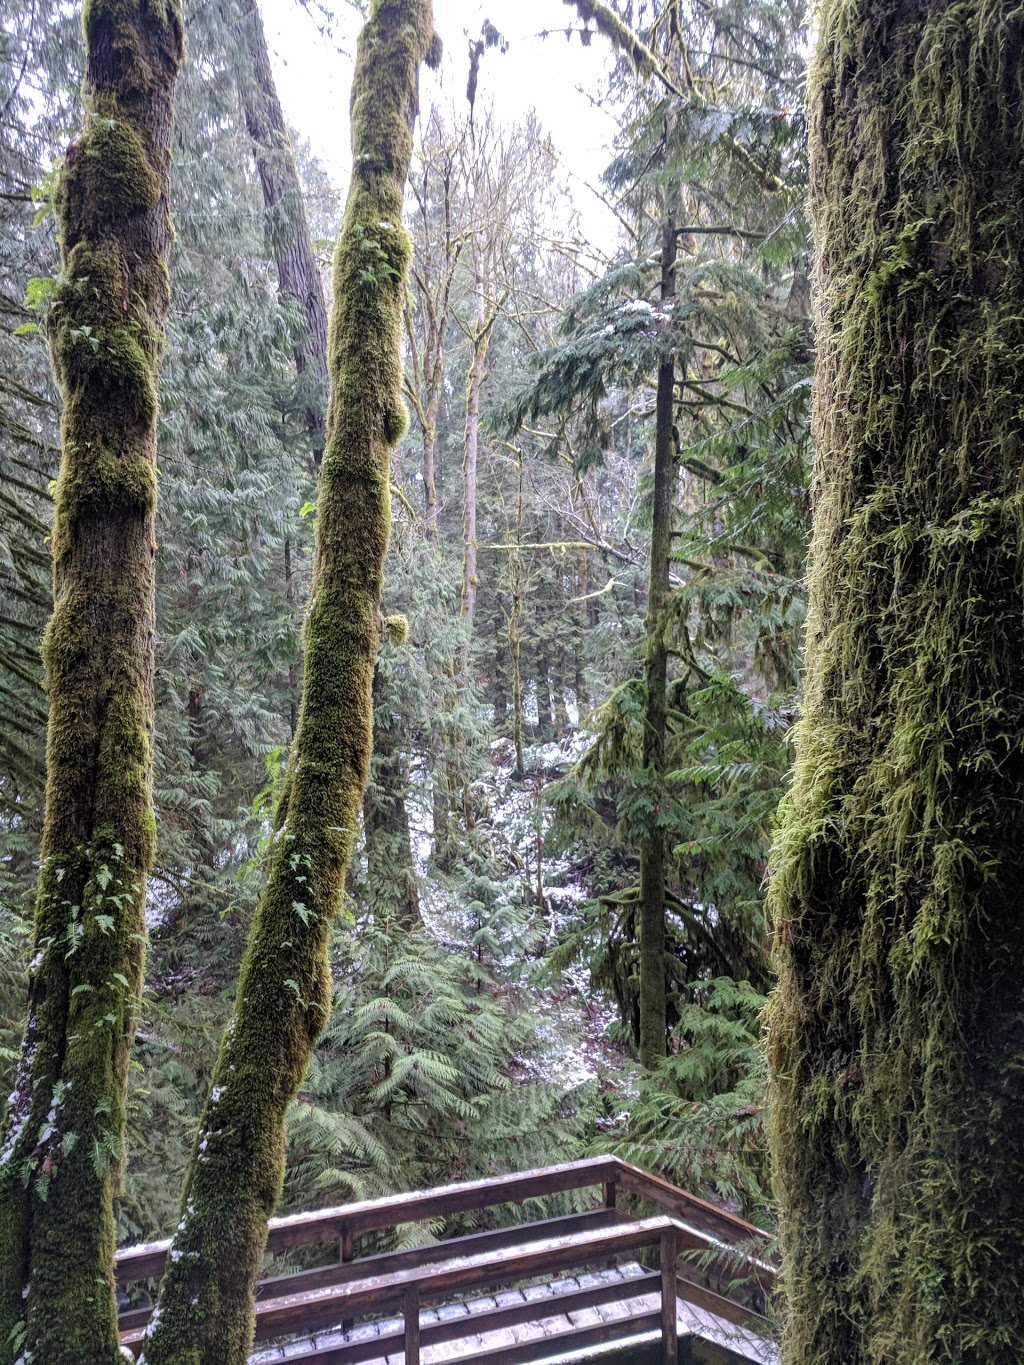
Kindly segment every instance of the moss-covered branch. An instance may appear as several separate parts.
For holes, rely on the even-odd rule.
[[[53,536],[54,606],[44,645],[50,697],[45,823],[30,982],[30,1014],[18,1079],[7,1117],[0,1168],[0,1359],[22,1358],[52,1365],[119,1362],[113,1273],[114,1229],[112,1205],[123,1141],[127,1066],[142,977],[146,880],[154,847],[151,782],[157,378],[168,297],[168,179],[173,87],[184,49],[178,0],[88,0],[82,13],[87,53],[83,127],[69,147],[57,190],[62,269],[47,325],[54,367],[63,394],[62,447]]]
[[[680,94],[679,90],[670,79],[659,55],[640,38],[610,5],[601,0],[565,0],[579,15],[585,23],[592,22],[597,30],[609,41],[615,50],[623,53],[639,76],[645,79],[658,78],[672,94]]]
[[[334,266],[334,308],[330,324],[328,428],[321,474],[313,587],[305,627],[305,678],[301,714],[266,870],[266,881],[241,973],[235,1008],[216,1063],[211,1091],[188,1172],[181,1219],[144,1358],[148,1365],[244,1365],[253,1336],[253,1295],[266,1241],[266,1222],[279,1197],[284,1172],[285,1116],[329,1013],[332,993],[327,950],[330,919],[338,912],[367,776],[371,745],[371,688],[379,637],[383,564],[390,530],[389,449],[405,429],[400,344],[410,244],[402,223],[403,193],[411,155],[420,63],[435,49],[430,0],[376,0],[360,38],[352,94],[353,175]]]
[[[812,73],[812,200],[818,257],[817,477],[808,634],[808,682],[793,785],[775,847],[770,895],[780,983],[769,1005],[773,1153],[785,1251],[786,1317],[784,1359],[794,1365],[945,1361],[1006,1365],[1024,1358],[1024,1128],[1024,913],[1024,476],[1024,408],[1024,6],[986,1],[824,0]]]

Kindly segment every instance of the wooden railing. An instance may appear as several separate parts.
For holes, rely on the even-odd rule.
[[[603,1288],[601,1303],[648,1293],[656,1282],[662,1292],[660,1313],[628,1320],[631,1332],[661,1330],[664,1360],[675,1360],[677,1292],[736,1324],[758,1322],[754,1312],[686,1278],[677,1280],[677,1258],[687,1252],[734,1265],[739,1253],[749,1278],[766,1294],[774,1281],[774,1267],[763,1257],[771,1238],[752,1225],[614,1157],[594,1159],[271,1220],[266,1248],[270,1254],[329,1241],[338,1245],[338,1260],[332,1264],[263,1280],[257,1288],[257,1339],[307,1332],[359,1316],[397,1310],[404,1320],[400,1334],[331,1351],[330,1365],[340,1365],[405,1350],[406,1365],[417,1365],[421,1346],[459,1336],[465,1324],[439,1322],[420,1327],[421,1302],[593,1264],[622,1253],[659,1246],[661,1273]],[[597,1186],[601,1191],[601,1207],[580,1213],[478,1233],[407,1250],[354,1258],[355,1236],[413,1222],[531,1200]],[[123,1284],[162,1275],[170,1243],[161,1242],[125,1249],[117,1254],[117,1279]],[[122,1343],[140,1350],[151,1308],[139,1308],[121,1314]],[[474,1317],[474,1333],[525,1321],[523,1304]],[[643,1200],[664,1211],[657,1218],[631,1218],[617,1208],[620,1192]],[[574,1333],[574,1344],[584,1347],[608,1339],[616,1324]],[[577,1307],[591,1306],[597,1296],[580,1291]],[[323,1352],[290,1356],[290,1360],[324,1360]]]

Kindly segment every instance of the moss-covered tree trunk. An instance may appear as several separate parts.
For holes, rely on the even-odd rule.
[[[430,0],[376,0],[360,37],[352,93],[352,180],[334,266],[334,306],[330,325],[328,434],[321,471],[313,586],[305,627],[305,676],[301,711],[286,784],[278,806],[265,883],[243,965],[233,1014],[225,1035],[186,1179],[182,1215],[144,1355],[148,1365],[244,1365],[254,1329],[253,1294],[266,1242],[266,1223],[279,1197],[284,1172],[285,1116],[330,1011],[332,988],[328,957],[329,926],[340,905],[367,777],[371,749],[372,681],[379,639],[383,565],[390,530],[389,449],[405,429],[400,344],[410,243],[402,224],[403,192],[411,154],[420,64],[433,47]]]
[[[795,1365],[948,1361],[1008,1365],[1024,1357],[1024,840],[1024,6],[987,0],[824,0],[812,77],[812,201],[817,247],[820,366],[816,402],[817,466],[806,699],[793,786],[774,851],[770,896],[780,982],[770,1004],[772,1140],[783,1236],[787,1304],[784,1358]]]
[[[643,768],[652,806],[649,829],[640,843],[640,914],[639,1049],[641,1065],[651,1069],[665,1056],[667,1032],[665,890],[666,862],[665,835],[658,819],[658,803],[664,772],[667,713],[668,648],[665,641],[663,615],[670,589],[669,570],[676,471],[674,424],[675,357],[668,354],[659,367],[656,396],[654,490],[644,672]],[[676,232],[669,213],[663,230],[661,296],[665,302],[675,293]]]
[[[122,1155],[127,1069],[141,986],[144,949],[146,881],[153,853],[152,766],[157,379],[168,296],[168,182],[173,88],[183,51],[182,17],[176,0],[87,0],[83,14],[86,55],[83,127],[68,149],[56,194],[62,266],[48,324],[52,358],[63,398],[61,465],[53,531],[54,606],[44,645],[50,699],[46,805],[30,983],[30,1012],[19,1073],[7,1116],[0,1167],[0,1359],[24,1358],[55,1365],[119,1361],[113,1271],[115,1232],[112,1203]]]

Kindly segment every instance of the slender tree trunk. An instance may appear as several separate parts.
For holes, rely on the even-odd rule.
[[[422,926],[407,804],[409,766],[404,754],[399,720],[388,707],[386,684],[379,668],[375,672],[373,685],[374,727],[371,775],[363,801],[363,820],[367,860],[367,881],[371,909],[378,925],[405,934]]]
[[[293,352],[298,375],[311,371],[315,387],[306,406],[306,420],[313,446],[313,460],[318,467],[323,453],[325,397],[327,378],[327,316],[320,274],[313,248],[298,172],[271,68],[263,24],[257,5],[248,0],[238,20],[237,31],[249,58],[251,69],[241,83],[241,95],[247,129],[251,138],[264,199],[270,244],[277,267],[280,290],[300,302],[308,330]]]
[[[573,635],[574,688],[578,723],[582,724],[583,718],[589,707],[589,697],[585,669],[585,625],[597,625],[596,617],[592,618],[590,608],[597,605],[590,598],[589,556],[587,551],[581,549],[578,556],[576,582],[576,596],[584,600]]]
[[[539,644],[536,651],[535,676],[537,703],[537,741],[543,743],[549,742],[552,737],[554,729],[554,720],[551,704],[551,692],[549,682],[550,660],[548,643],[546,637]]]
[[[486,373],[486,361],[491,327],[485,320],[483,293],[478,299],[478,325],[473,337],[473,355],[467,383],[467,395],[463,471],[464,476],[463,557],[462,614],[472,626],[474,620],[478,579],[477,572],[478,537],[477,532],[477,486],[480,396]]]
[[[815,405],[817,456],[805,704],[793,783],[774,846],[770,898],[780,983],[769,1004],[771,1134],[783,1240],[786,1302],[784,1359],[792,1365],[943,1361],[1003,1365],[1024,1359],[1024,1009],[1024,838],[1024,518],[1022,504],[1024,325],[1024,10],[1017,4],[825,0],[811,79],[812,205],[817,246],[819,368]]]
[[[186,1178],[182,1212],[145,1357],[149,1365],[245,1365],[254,1330],[254,1293],[266,1241],[266,1223],[279,1197],[284,1171],[286,1113],[329,1014],[332,991],[327,947],[330,923],[340,904],[371,758],[372,678],[379,639],[382,578],[390,527],[389,448],[405,430],[400,347],[410,243],[402,224],[403,192],[411,155],[419,66],[433,47],[430,0],[376,0],[359,40],[352,96],[353,175],[335,262],[329,361],[332,392],[320,489],[312,599],[306,622],[303,702],[290,767],[275,819],[276,831],[236,997]]]
[[[437,483],[435,471],[435,455],[441,376],[439,365],[436,385],[429,397],[426,409],[426,419],[422,434],[422,468],[424,507],[424,523],[427,539],[437,548],[439,541],[437,494]]]
[[[47,322],[54,368],[63,395],[62,454],[53,533],[54,608],[43,644],[50,692],[46,804],[29,994],[30,1012],[19,1073],[7,1116],[0,1170],[0,1359],[31,1358],[47,1365],[114,1365],[119,1359],[113,1268],[115,1233],[112,1203],[122,1157],[128,1060],[142,983],[146,882],[153,852],[152,763],[157,381],[168,297],[168,188],[173,88],[183,53],[183,21],[178,3],[155,5],[136,0],[90,0],[83,13],[86,48],[83,127],[69,147],[57,188],[62,273]]]
[[[522,542],[524,457],[520,448],[517,452],[518,469],[516,524],[516,548],[510,554],[509,563],[511,586],[511,607],[508,624],[508,640],[512,666],[513,736],[515,756],[515,779],[522,782],[525,771],[521,652],[523,601],[523,564],[520,546]]]
[[[643,766],[655,813],[640,848],[640,941],[639,1042],[640,1062],[646,1068],[654,1067],[665,1055],[667,1023],[665,945],[666,935],[664,898],[666,867],[665,839],[656,816],[663,781],[667,714],[667,650],[664,637],[663,612],[669,596],[669,565],[676,470],[676,450],[673,430],[675,361],[671,355],[659,367],[656,398],[654,497],[647,617],[646,654],[644,664],[645,698]],[[664,302],[674,295],[676,237],[672,213],[667,210],[662,247],[661,297]]]

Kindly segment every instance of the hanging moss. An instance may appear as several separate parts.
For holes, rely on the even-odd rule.
[[[389,447],[405,429],[400,356],[403,303],[411,247],[402,223],[403,191],[411,155],[419,66],[432,47],[433,29],[429,0],[376,0],[360,38],[352,94],[353,175],[334,263],[334,303],[329,342],[330,402],[320,482],[313,588],[305,625],[305,680],[298,727],[267,866],[265,885],[241,972],[235,1008],[223,1041],[186,1182],[182,1213],[143,1360],[149,1365],[244,1365],[253,1336],[253,1292],[265,1247],[266,1223],[278,1200],[284,1172],[285,1116],[331,1008],[331,983],[327,949],[330,920],[338,911],[367,777],[371,745],[371,687],[381,627],[380,604],[384,558],[390,530]]]
[[[50,697],[45,821],[30,983],[30,1019],[0,1156],[0,1358],[49,1365],[111,1365],[119,1359],[113,1275],[114,1227],[112,1208],[124,1131],[127,1064],[142,978],[145,886],[153,851],[152,774],[156,378],[167,299],[168,175],[172,91],[182,53],[183,29],[178,4],[146,0],[90,0],[83,11],[87,57],[83,128],[68,150],[56,197],[63,266],[48,321],[51,355],[63,398],[61,463],[53,528],[54,608],[43,645]]]
[[[932,0],[928,3],[824,0],[812,73],[812,198],[818,253],[820,367],[816,400],[817,467],[806,695],[794,780],[774,849],[770,896],[780,983],[769,1005],[773,1153],[785,1252],[785,1361],[801,1365],[944,1361],[1007,1365],[1024,1359],[1024,1127],[1024,914],[1024,407],[1024,6],[1004,0]]]

